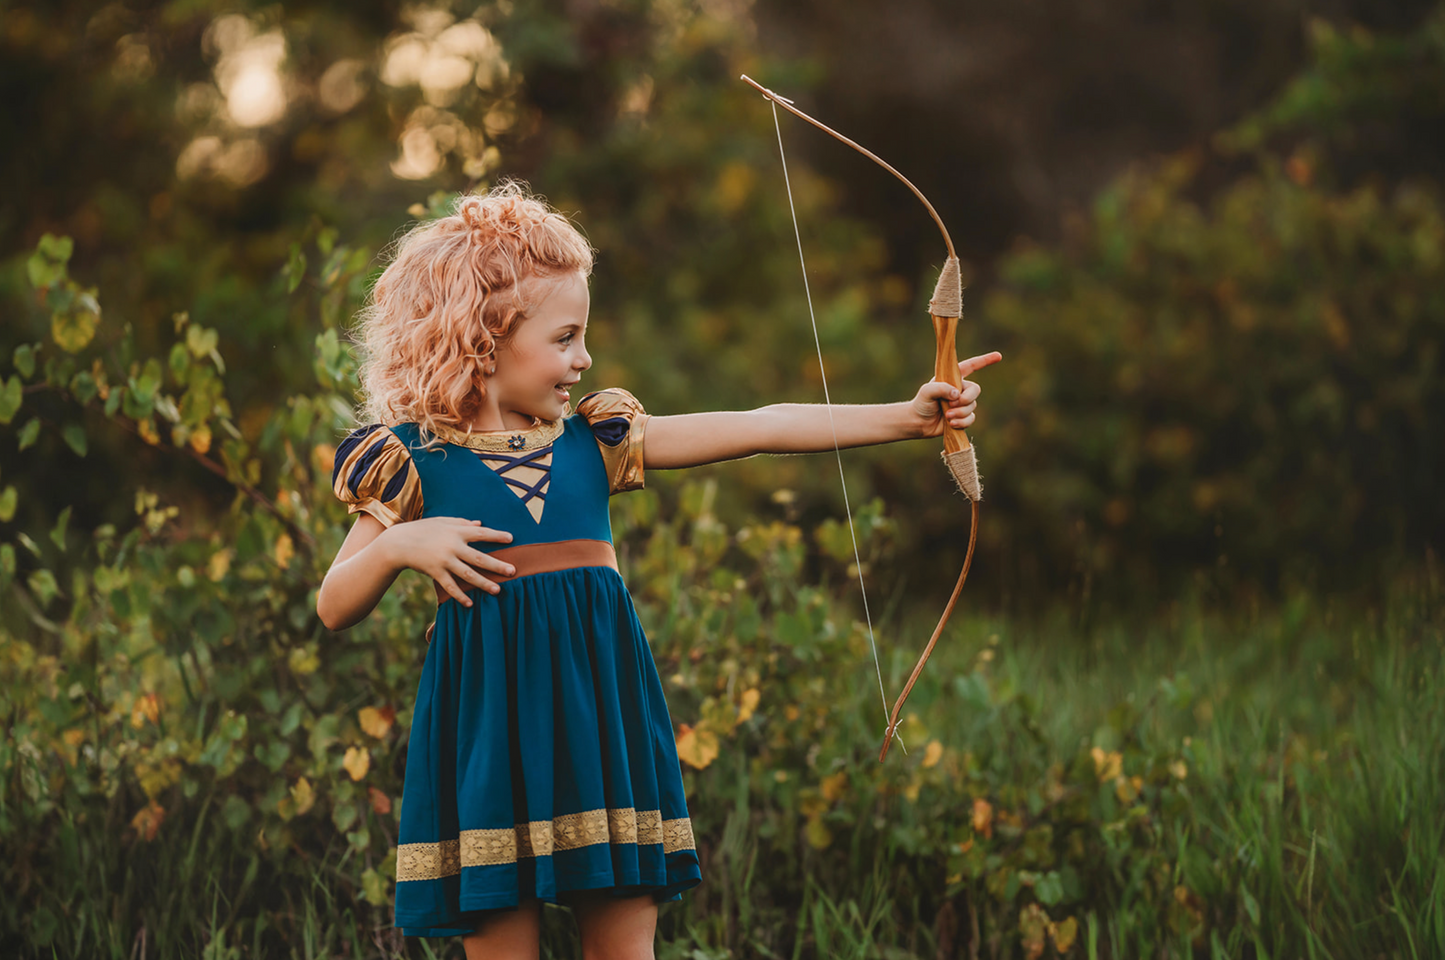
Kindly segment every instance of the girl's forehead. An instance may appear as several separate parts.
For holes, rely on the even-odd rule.
[[[538,278],[534,292],[534,317],[550,316],[554,318],[576,319],[575,314],[585,311],[589,303],[589,292],[585,279],[580,274],[563,277]]]

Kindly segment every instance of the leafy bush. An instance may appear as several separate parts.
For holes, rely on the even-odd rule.
[[[664,956],[1124,956],[1201,950],[1293,954],[1313,945],[1360,953],[1442,942],[1438,891],[1445,638],[1435,579],[1393,602],[1377,627],[1334,626],[1303,602],[1253,622],[1187,621],[1156,635],[1092,633],[1071,647],[1064,626],[1045,623],[1042,642],[1010,622],[968,617],[951,632],[917,690],[901,731],[910,752],[879,766],[869,630],[856,618],[847,531],[835,522],[802,528],[794,491],[775,493],[776,516],[731,529],[715,515],[716,486],[662,476],[646,491],[616,500],[614,522],[622,559],[668,690],[706,882],[663,915]],[[162,956],[261,957],[289,951],[400,954],[389,920],[404,744],[433,595],[421,577],[401,578],[365,623],[334,636],[314,616],[314,589],[345,533],[345,509],[330,496],[329,470],[354,373],[331,333],[317,336],[317,391],[292,397],[250,438],[229,419],[221,344],[182,315],[164,363],[104,324],[98,298],[68,278],[66,242],[47,237],[30,263],[54,323],[52,341],[18,349],[1,412],[27,447],[57,433],[78,457],[95,431],[121,426],[177,462],[202,463],[236,491],[230,510],[214,528],[141,488],[131,527],[74,528],[67,510],[0,545],[0,706],[9,722],[0,751],[3,947],[12,955],[126,953],[151,943]],[[914,654],[915,616],[880,615],[881,685],[896,692]],[[876,500],[858,515],[865,577],[889,561],[896,529]],[[564,951],[569,928],[549,910],[548,945]],[[356,278],[344,268],[313,295],[327,297]]]

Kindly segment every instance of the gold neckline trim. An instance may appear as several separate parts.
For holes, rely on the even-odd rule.
[[[440,424],[436,426],[435,433],[446,442],[474,450],[513,453],[525,450],[532,450],[549,445],[564,431],[565,410],[564,417],[556,420],[542,421],[531,427],[515,430],[466,432]]]

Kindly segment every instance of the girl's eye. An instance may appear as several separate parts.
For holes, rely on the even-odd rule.
[[[558,342],[565,344],[570,344],[574,338],[574,334],[569,333],[563,336]]]

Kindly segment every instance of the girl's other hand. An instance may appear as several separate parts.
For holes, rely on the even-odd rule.
[[[959,362],[960,375],[963,379],[961,389],[956,389],[947,383],[931,380],[920,387],[912,402],[912,411],[918,419],[919,436],[934,437],[942,435],[946,415],[947,424],[958,429],[964,429],[972,425],[976,418],[977,399],[981,391],[981,385],[965,379],[973,372],[1002,360],[1002,354],[996,351]]]
[[[479,540],[508,543],[513,539],[512,533],[482,526],[479,521],[453,517],[432,517],[392,525],[382,535],[388,552],[397,564],[417,570],[431,577],[453,598],[468,607],[473,603],[464,591],[475,586],[497,595],[502,590],[498,584],[482,575],[476,568],[508,576],[516,573],[514,565],[469,546],[469,542]]]

